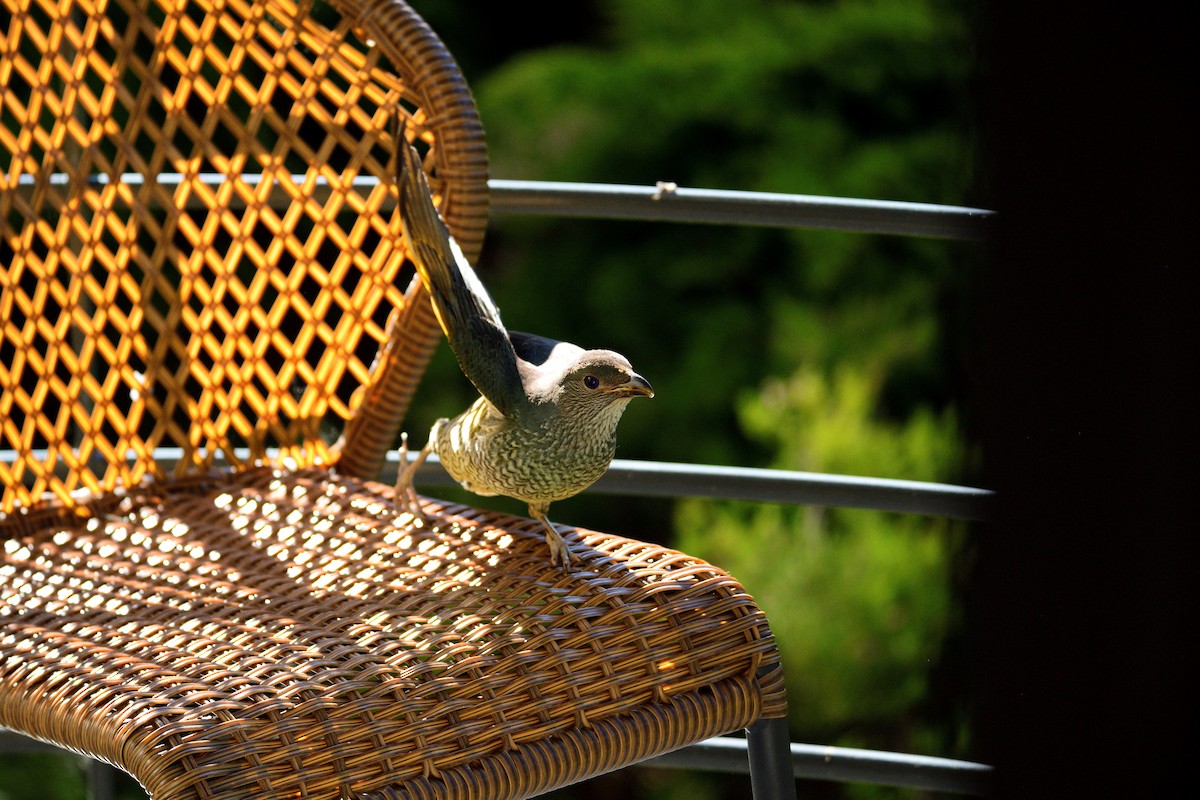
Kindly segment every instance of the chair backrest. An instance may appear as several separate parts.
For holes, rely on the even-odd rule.
[[[452,59],[426,25],[399,0],[199,0],[4,0],[0,27],[0,452],[0,511],[107,490],[167,476],[154,453],[173,448],[177,476],[266,459],[269,450],[299,467],[342,459],[352,474],[378,469],[439,334],[421,289],[411,278],[394,201],[395,131],[423,138],[440,210],[470,258],[477,253],[487,221],[486,154],[473,102]]]

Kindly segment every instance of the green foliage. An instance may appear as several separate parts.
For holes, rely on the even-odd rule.
[[[681,503],[678,513],[679,546],[721,564],[740,577],[762,605],[776,632],[787,671],[794,727],[810,740],[827,741],[886,731],[889,739],[904,738],[903,724],[927,693],[930,668],[937,662],[945,634],[955,620],[952,597],[950,532],[945,521],[875,511],[691,501]],[[788,379],[773,380],[742,402],[739,413],[746,430],[777,453],[773,464],[781,468],[938,481],[955,474],[962,456],[953,415],[920,411],[901,424],[878,418],[879,380],[865,373],[842,368],[829,379],[814,369],[802,369]]]
[[[953,476],[962,458],[954,416],[950,411],[938,417],[925,408],[918,409],[902,425],[875,419],[880,393],[880,375],[842,366],[830,378],[811,368],[802,368],[787,379],[770,379],[760,392],[749,396],[741,403],[741,421],[753,436],[768,443],[777,452],[776,465],[782,468],[921,480],[945,480]]]
[[[85,760],[81,757],[65,753],[28,753],[5,755],[0,761],[0,800],[73,800],[85,796]]]
[[[663,177],[702,186],[840,194],[936,201],[953,201],[971,161],[957,144],[962,128],[961,98],[968,72],[965,19],[934,2],[797,3],[766,0],[745,3],[629,0],[602,6],[610,18],[606,43],[541,50],[517,57],[475,84],[498,176],[564,180],[651,181]]]
[[[89,793],[88,773],[89,759],[67,751],[52,750],[29,752],[11,752],[0,755],[0,800],[76,800],[90,796],[98,789],[94,785]],[[146,800],[146,792],[131,776],[115,768],[111,768],[109,776],[113,799],[118,800]]]
[[[966,20],[959,7],[932,1],[878,0],[865,3],[627,1],[597,4],[603,23],[592,41],[519,52],[472,81],[488,136],[495,177],[650,184],[661,179],[692,186],[962,203],[971,181]],[[966,271],[947,243],[819,232],[496,216],[480,269],[511,327],[622,351],[657,388],[656,400],[631,409],[622,425],[620,456],[719,463],[762,463],[768,454],[739,431],[732,398],[771,375],[786,375],[798,364],[881,362],[887,412],[904,419],[919,398],[948,398],[953,392],[939,308],[959,304]],[[431,376],[437,411],[420,395],[412,431],[468,403],[472,392],[443,353]]]

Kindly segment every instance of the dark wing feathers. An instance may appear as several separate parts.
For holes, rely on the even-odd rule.
[[[572,357],[583,351],[577,346],[538,335],[516,331],[510,331],[509,336],[517,356],[521,360],[538,367],[545,365],[551,358],[557,347],[560,355],[566,349],[572,350]]]
[[[397,138],[399,154],[400,213],[405,236],[409,243],[415,266],[431,298],[435,314],[464,373],[481,393],[505,415],[518,413],[527,402],[517,365],[517,356],[497,308],[438,214],[418,155],[401,134]]]

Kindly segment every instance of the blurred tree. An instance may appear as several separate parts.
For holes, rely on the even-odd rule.
[[[931,671],[939,659],[944,637],[955,620],[951,575],[952,549],[961,527],[943,520],[865,510],[721,503],[693,500],[682,503],[678,515],[681,547],[721,564],[745,581],[771,619],[786,666],[794,727],[808,740],[911,748],[908,731],[914,724],[914,711],[927,696]],[[842,367],[830,377],[813,368],[801,368],[791,378],[770,380],[760,392],[748,394],[739,405],[744,428],[777,452],[773,466],[788,469],[940,481],[957,473],[963,454],[953,413],[920,411],[901,424],[878,419],[879,377]]]
[[[495,69],[473,77],[496,177],[651,184],[659,178],[693,186],[962,203],[972,182],[967,23],[959,6],[938,0],[798,3],[763,0],[745,3],[628,0],[599,5],[594,41],[543,48],[499,59]],[[947,365],[949,336],[940,327],[961,300],[965,269],[947,243],[817,232],[496,216],[481,268],[510,326],[622,351],[660,392],[653,405],[632,411],[622,424],[620,455],[726,463],[763,463],[769,454],[739,433],[731,398],[771,374],[786,374],[797,364],[845,364],[879,348],[899,350],[885,381],[885,410],[903,419],[917,398],[951,401],[957,365]],[[411,424],[415,431],[469,401],[471,391],[443,349]]]
[[[11,752],[0,755],[0,800],[78,800],[83,797],[102,796],[95,785],[89,789],[87,775],[89,760],[69,751],[56,751]],[[114,768],[111,772],[112,800],[146,800],[146,792],[132,777]]]
[[[8,754],[0,758],[0,800],[75,800],[85,795],[85,758],[65,752],[47,752],[43,753]]]

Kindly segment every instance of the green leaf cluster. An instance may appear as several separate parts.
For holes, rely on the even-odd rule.
[[[68,800],[84,796],[86,787],[83,758],[73,754],[50,752],[46,753],[8,754],[0,758],[0,800]]]
[[[816,741],[870,742],[906,740],[913,713],[928,694],[931,669],[938,664],[945,636],[957,619],[952,592],[953,548],[962,532],[945,521],[870,510],[721,503],[689,500],[678,507],[679,545],[728,568],[750,588],[771,620],[786,667],[794,727]],[[739,415],[748,431],[772,445],[776,467],[829,473],[870,474],[938,481],[957,471],[963,457],[954,414],[921,411],[900,424],[877,417],[879,382],[848,368],[827,376],[814,369],[801,369],[788,378],[770,380],[761,391],[745,396]]]

